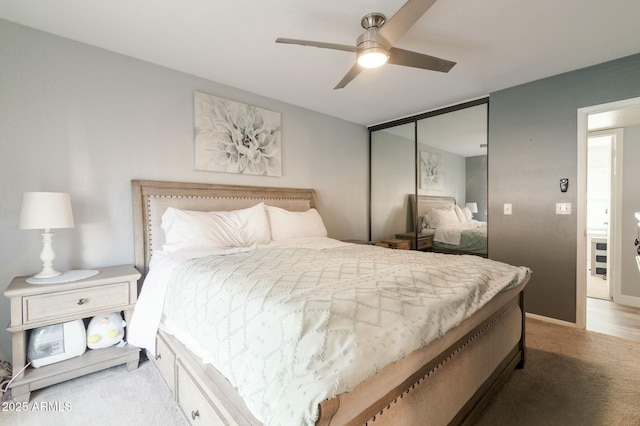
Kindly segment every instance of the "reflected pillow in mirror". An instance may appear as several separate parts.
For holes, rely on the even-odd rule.
[[[452,205],[451,207],[439,208],[434,208],[429,211],[426,216],[428,223],[430,228],[436,228],[440,226],[451,224],[455,224],[460,223]]]
[[[469,208],[467,207],[465,207],[461,209],[464,216],[466,220],[466,222],[469,222],[473,220],[473,214]]]
[[[456,205],[454,208],[455,212],[459,222],[462,223],[467,223],[468,221],[463,210],[458,206]],[[468,210],[469,209],[465,207],[465,209],[467,209]]]
[[[422,217],[422,229],[430,229],[430,226],[427,217],[427,215],[426,215]]]

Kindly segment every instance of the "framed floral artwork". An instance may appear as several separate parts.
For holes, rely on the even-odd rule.
[[[196,170],[270,176],[281,176],[281,114],[246,104],[195,91],[194,99],[195,135],[194,166]]]
[[[444,190],[444,166],[442,156],[437,154],[425,151],[420,151],[419,163],[420,169],[420,189],[431,190]]]

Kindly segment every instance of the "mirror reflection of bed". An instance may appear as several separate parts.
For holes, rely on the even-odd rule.
[[[432,251],[444,253],[461,254],[472,254],[487,257],[487,222],[476,220],[470,206],[461,206],[457,204],[455,198],[446,196],[439,196],[419,195],[409,194],[411,211],[417,211],[414,229],[408,234],[415,234],[416,228],[419,241],[426,236],[431,236],[432,242]]]

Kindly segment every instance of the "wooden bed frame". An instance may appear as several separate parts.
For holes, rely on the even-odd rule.
[[[429,345],[386,367],[350,391],[320,403],[318,425],[354,425],[471,424],[514,368],[524,366],[525,354],[523,292],[526,281],[515,288],[502,292],[471,317]],[[194,210],[230,210],[248,207],[263,202],[296,211],[303,211],[316,205],[315,191],[308,189],[271,188],[132,180],[135,240],[135,264],[142,275],[141,286],[154,250],[164,241],[160,226],[161,215],[168,206]],[[228,381],[212,366],[204,364],[170,334],[159,331],[155,356],[149,354],[188,420],[205,424],[260,425]]]
[[[420,230],[422,217],[430,210],[433,208],[443,208],[457,205],[454,197],[450,196],[417,195],[417,200],[415,194],[409,194],[410,202],[410,207],[414,213],[413,217],[415,222],[413,225],[414,230]],[[483,257],[487,257],[487,253],[480,253],[463,250],[459,250],[439,247],[433,247],[432,251],[449,254],[469,254]]]

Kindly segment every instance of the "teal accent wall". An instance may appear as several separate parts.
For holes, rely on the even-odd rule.
[[[491,93],[489,115],[489,177],[488,182],[489,204],[489,258],[530,267],[534,273],[526,292],[526,308],[528,312],[569,322],[576,322],[576,250],[577,218],[575,210],[577,198],[576,186],[577,172],[577,109],[640,96],[640,54]],[[571,202],[574,210],[571,215],[555,215],[556,202]],[[559,178],[570,178],[569,192],[561,193],[559,189]],[[503,215],[503,203],[513,204],[513,215]]]

